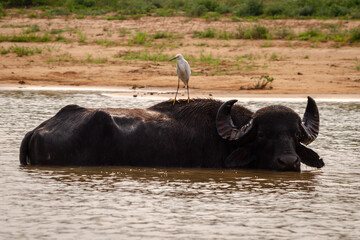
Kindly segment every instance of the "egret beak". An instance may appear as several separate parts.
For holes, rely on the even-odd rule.
[[[175,56],[174,58],[169,60],[170,61],[177,59]]]

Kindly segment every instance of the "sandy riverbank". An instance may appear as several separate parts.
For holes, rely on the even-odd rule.
[[[228,19],[212,22],[208,22],[203,19],[187,19],[182,17],[166,18],[146,17],[136,20],[110,21],[90,18],[80,19],[59,18],[55,19],[31,19],[22,17],[16,18],[1,19],[0,34],[10,36],[24,34],[24,28],[6,27],[7,26],[29,26],[38,25],[40,30],[36,35],[47,34],[55,30],[60,30],[59,36],[68,40],[42,43],[30,42],[25,43],[1,42],[1,49],[10,49],[13,45],[33,49],[42,49],[41,53],[22,57],[12,52],[0,55],[0,85],[11,87],[53,87],[70,88],[70,86],[109,89],[131,89],[130,94],[146,92],[169,92],[170,97],[176,89],[177,79],[174,62],[125,58],[134,54],[173,56],[178,52],[198,60],[193,62],[189,61],[193,73],[190,81],[191,95],[195,97],[200,96],[238,96],[267,97],[288,96],[303,97],[309,95],[342,98],[360,98],[360,48],[358,44],[349,45],[332,42],[291,41],[283,40],[242,40],[236,39],[226,40],[193,38],[194,31],[202,31],[208,28],[234,31],[239,24]],[[288,26],[297,31],[334,24],[338,24],[344,30],[360,25],[360,21],[326,20],[259,20],[260,23],[274,29]],[[173,37],[156,39],[147,44],[132,44],[131,42],[138,32],[146,32],[149,36],[159,31],[171,33]],[[271,85],[271,89],[259,90],[249,90],[259,79],[261,75],[269,75],[275,79]],[[201,57],[210,59],[208,61],[200,61]],[[81,34],[86,37],[84,41],[80,40]],[[107,45],[102,43],[112,43]]]

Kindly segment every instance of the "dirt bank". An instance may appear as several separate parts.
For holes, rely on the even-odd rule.
[[[190,88],[200,92],[209,92],[215,90],[240,94],[351,94],[360,94],[360,48],[358,44],[347,44],[330,41],[322,43],[318,42],[291,40],[244,40],[234,39],[226,40],[194,38],[194,31],[202,31],[208,28],[222,30],[235,31],[239,24],[228,19],[212,22],[208,22],[202,19],[187,19],[182,17],[166,18],[145,17],[137,20],[122,20],[110,21],[90,18],[82,19],[61,18],[55,19],[31,19],[22,17],[16,18],[3,18],[0,23],[0,35],[7,36],[31,35],[38,36],[48,35],[54,40],[50,42],[13,42],[5,41],[0,43],[1,52],[0,59],[0,86],[19,85],[44,86],[94,86],[148,88],[176,88],[177,82],[175,63],[155,58],[156,56],[169,57],[179,53],[190,57],[189,61],[193,72],[190,82]],[[317,27],[322,27],[336,24],[342,29],[349,29],[359,25],[360,21],[322,20],[261,20],[259,22],[270,28],[275,29],[286,26],[298,32]],[[275,79],[267,90],[250,90],[258,81],[261,75],[269,75]],[[35,52],[20,57],[14,47],[24,47]],[[145,32],[145,40],[138,42],[138,32]],[[160,32],[169,34],[156,38],[155,34]],[[33,33],[25,32],[32,29]],[[34,30],[34,24],[39,27]]]

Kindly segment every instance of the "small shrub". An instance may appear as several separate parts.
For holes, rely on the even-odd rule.
[[[299,14],[301,16],[311,16],[313,15],[315,11],[313,7],[306,5],[304,7],[300,9]]]
[[[174,37],[173,36],[173,34],[164,32],[156,32],[153,37],[155,39],[170,38]]]
[[[3,7],[2,3],[0,3],[0,17],[2,17],[6,15],[6,12],[4,8]]]
[[[273,61],[278,60],[278,56],[274,53],[272,53],[272,55],[270,57],[270,61]]]
[[[282,4],[278,2],[269,2],[264,10],[264,15],[269,16],[278,16],[283,15],[285,10],[285,6]]]
[[[260,24],[256,24],[251,26],[245,27],[243,27],[240,25],[236,34],[235,38],[242,39],[271,39],[270,35],[269,34],[269,30],[264,26]]]
[[[25,31],[26,34],[31,33],[39,32],[40,30],[40,29],[39,25],[35,24],[33,25],[29,28],[29,29]]]
[[[3,47],[1,47],[0,50],[1,55],[5,55],[9,53],[10,51],[10,49],[7,49]]]
[[[356,27],[358,28],[354,28],[350,30],[350,41],[353,42],[359,42],[360,40],[360,26]]]
[[[311,38],[318,37],[321,33],[321,31],[319,29],[315,28],[311,28],[311,29],[301,33],[300,32],[298,36],[299,40],[310,40]]]
[[[77,32],[78,38],[78,42],[81,43],[86,43],[86,38],[87,38],[86,34],[85,34],[80,31]]]
[[[350,14],[350,10],[348,8],[341,6],[337,4],[333,4],[335,5],[332,5],[330,9],[330,13],[331,15],[336,17],[341,16],[345,16],[349,14]]]
[[[216,34],[216,30],[212,28],[208,28],[204,31],[194,31],[193,37],[202,38],[215,38]]]
[[[253,86],[254,87],[247,88],[250,90],[265,89],[267,85],[272,83],[274,80],[274,78],[269,76],[270,75],[262,75],[258,80]]]
[[[221,14],[220,14],[216,12],[210,12],[206,13],[204,16],[200,17],[203,18],[207,20],[208,21],[219,21],[221,17]]]
[[[281,29],[275,31],[273,35],[274,35],[274,38],[279,39],[293,40],[295,38],[295,34],[293,30],[286,27],[282,27]]]
[[[204,5],[196,3],[194,3],[189,9],[187,12],[187,15],[191,17],[199,17],[205,14],[208,10]]]
[[[143,45],[150,41],[151,41],[150,38],[147,33],[139,32],[137,34],[133,36],[132,40],[129,41],[129,45],[137,44],[138,45]]]

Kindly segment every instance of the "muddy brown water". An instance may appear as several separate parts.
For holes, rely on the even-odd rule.
[[[19,145],[25,133],[53,115],[66,104],[77,104],[87,107],[149,107],[162,99],[115,97],[97,92],[37,91],[0,91],[0,197],[0,239],[360,239],[360,101],[326,100],[317,100],[321,118],[321,128],[319,138],[309,146],[323,157],[326,165],[323,169],[318,170],[304,166],[301,173],[243,170],[175,169],[115,167],[20,167],[18,159]],[[281,104],[291,107],[301,115],[304,111],[307,99],[240,99],[239,102],[253,110],[271,104]]]

